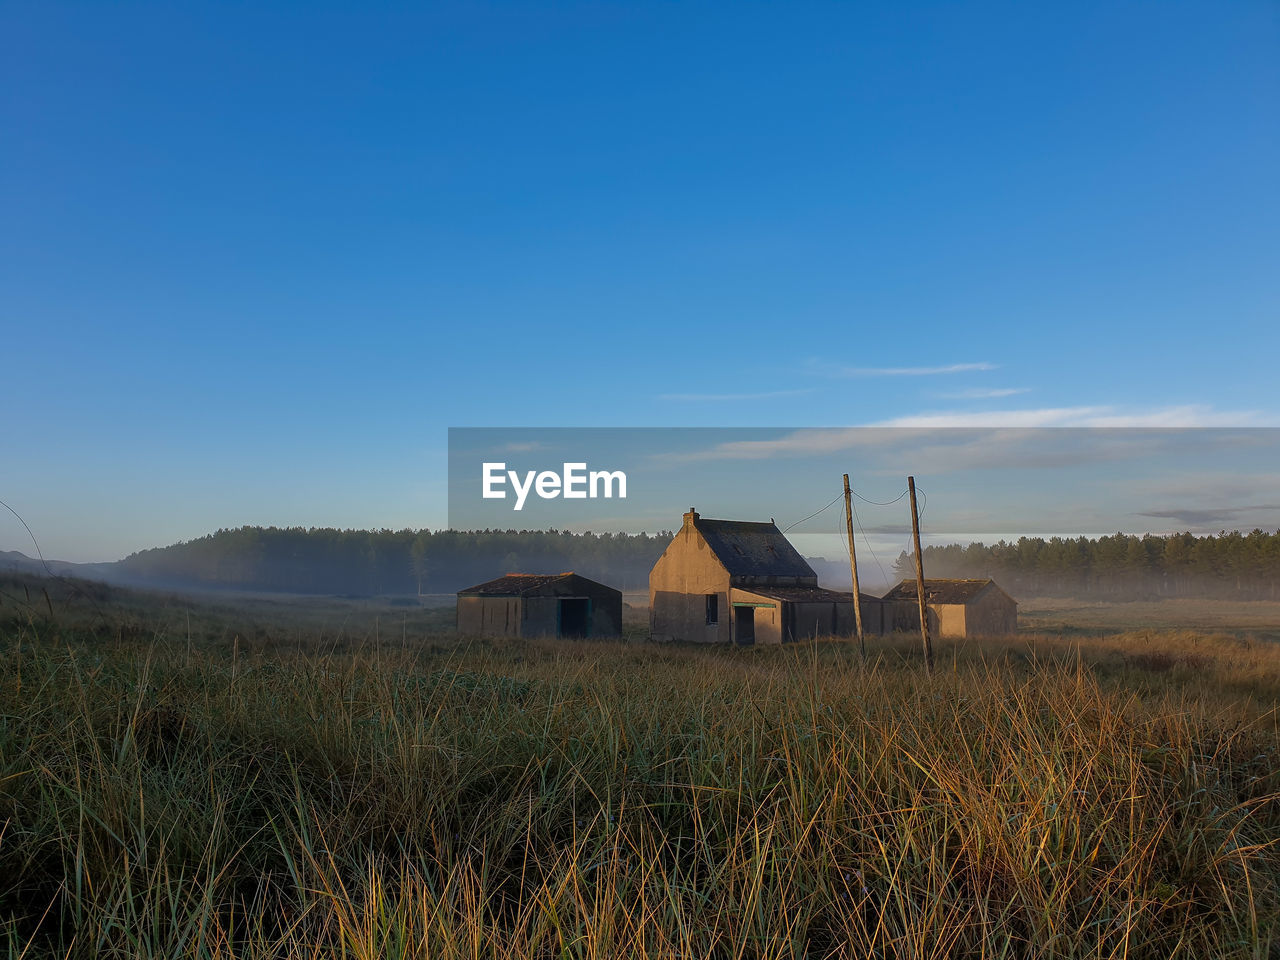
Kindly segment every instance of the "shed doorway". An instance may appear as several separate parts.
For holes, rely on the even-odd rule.
[[[590,600],[586,598],[560,598],[559,603],[558,619],[559,625],[559,637],[582,638],[589,636],[590,610]]]
[[[738,644],[747,645],[754,644],[755,639],[754,630],[754,606],[734,606],[734,639]]]
[[[790,643],[797,641],[796,630],[796,616],[794,604],[783,602],[781,606],[781,642]]]

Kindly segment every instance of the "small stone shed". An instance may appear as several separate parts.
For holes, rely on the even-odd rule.
[[[1017,603],[991,579],[925,579],[926,604],[931,634],[941,637],[968,637],[1011,634],[1017,631]],[[898,630],[919,631],[919,613],[917,585],[915,579],[905,579],[883,596],[884,632]]]
[[[819,635],[851,635],[854,631],[853,595],[819,588],[816,573],[772,522],[705,519],[692,508],[684,516],[682,526],[650,572],[649,587],[651,637],[663,641],[779,644]],[[880,599],[865,594],[861,597],[865,632],[877,633],[883,630]]]
[[[457,629],[460,634],[495,637],[613,637],[622,634],[622,596],[620,591],[572,572],[555,574],[531,574],[513,573],[457,592]]]

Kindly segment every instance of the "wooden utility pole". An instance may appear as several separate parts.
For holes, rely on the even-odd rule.
[[[913,536],[920,624],[926,672],[931,674],[933,667],[933,653],[929,629],[928,616],[919,529],[919,521],[914,476],[908,476],[908,484],[912,517],[912,528]]]
[[[860,599],[860,593],[853,528],[851,497],[851,491],[848,474],[844,474],[843,478],[846,521],[851,569],[853,597],[856,631],[861,657],[865,661],[866,653],[864,632]]]

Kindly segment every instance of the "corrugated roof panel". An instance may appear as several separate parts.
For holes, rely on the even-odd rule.
[[[925,579],[926,602],[931,603],[949,604],[966,603],[975,597],[993,581],[989,579]],[[883,596],[885,600],[917,600],[919,596],[915,579],[905,579]]]
[[[458,591],[458,595],[501,596],[517,596],[543,587],[551,583],[572,575],[572,572],[556,574],[532,574],[510,573],[490,581]]]

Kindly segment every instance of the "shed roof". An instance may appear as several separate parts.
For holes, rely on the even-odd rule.
[[[942,604],[964,604],[969,602],[985,589],[995,582],[989,578],[984,579],[925,579],[926,602]],[[884,595],[883,600],[905,600],[916,601],[918,597],[916,580],[912,579],[905,579]]]
[[[832,590],[818,587],[798,586],[752,586],[732,588],[745,592],[780,600],[792,602],[852,602],[852,593]],[[881,599],[869,594],[860,593],[862,603],[879,603]]]
[[[693,521],[694,525],[731,576],[759,576],[816,577],[816,573],[772,522],[760,522],[705,519],[699,517]]]
[[[481,596],[517,596],[535,591],[557,581],[575,575],[571,572],[555,574],[537,574],[509,573],[501,577],[458,591],[458,595]]]

